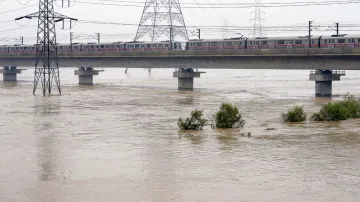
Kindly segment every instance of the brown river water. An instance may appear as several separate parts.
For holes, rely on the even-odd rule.
[[[0,202],[27,201],[81,202],[98,201],[105,202],[122,201],[187,202],[191,201],[282,202],[360,202],[360,120],[351,120],[335,123],[325,123],[281,124],[280,115],[295,104],[300,105],[311,115],[330,99],[314,98],[314,82],[308,81],[309,71],[263,70],[209,70],[195,81],[195,90],[191,92],[181,92],[177,90],[177,80],[172,77],[172,69],[154,69],[149,76],[147,69],[130,69],[126,76],[123,69],[107,69],[94,78],[95,86],[79,86],[72,69],[61,69],[61,75],[63,95],[59,96],[42,97],[39,90],[36,96],[32,95],[33,68],[18,76],[17,84],[0,82]],[[210,119],[222,102],[232,102],[238,107],[247,123],[243,129],[215,130],[207,126],[202,132],[180,132],[177,126],[177,119],[188,115],[195,108],[204,109],[205,117]],[[348,71],[341,81],[333,83],[333,100],[339,99],[348,92],[360,97],[360,72]],[[251,132],[251,137],[240,134]],[[269,127],[277,130],[266,131]]]

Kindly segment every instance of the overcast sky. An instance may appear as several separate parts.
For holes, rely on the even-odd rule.
[[[188,31],[191,38],[196,38],[190,33],[195,30],[194,26],[222,26],[227,25],[233,30],[225,31],[221,29],[213,30],[202,30],[202,38],[210,38],[235,37],[239,32],[248,37],[253,32],[248,30],[235,30],[230,26],[240,26],[244,27],[251,26],[253,22],[251,20],[254,16],[252,13],[253,8],[211,8],[202,8],[198,5],[185,4],[188,3],[197,3],[204,7],[209,7],[208,3],[239,3],[239,0],[180,0],[180,3],[185,3],[182,10],[186,25],[190,26]],[[341,32],[341,25],[345,23],[356,23],[360,16],[359,10],[360,4],[349,4],[345,5],[312,6],[298,7],[263,8],[264,13],[262,16],[264,19],[263,26],[299,25],[306,26],[309,20],[313,20],[315,25],[327,25],[336,22],[340,22],[340,34]],[[12,38],[25,37],[25,43],[35,43],[37,20],[23,20],[16,23],[14,21],[8,22],[3,22],[31,13],[36,12],[39,7],[30,5],[38,4],[38,0],[0,0],[0,33],[0,38],[6,38],[0,41],[1,44],[14,43]],[[61,8],[55,5],[55,11],[69,16],[83,20],[98,21],[107,21],[134,24],[138,24],[143,10],[142,4],[124,3],[129,1],[113,3],[118,4],[136,5],[139,7],[131,6],[122,6],[94,5],[77,2],[70,8]],[[75,32],[75,36],[82,36],[74,42],[95,42],[95,39],[91,39],[98,31],[102,34],[101,40],[105,42],[112,41],[126,41],[131,40],[135,37],[137,26],[88,24],[82,23],[78,23],[71,31]],[[275,30],[268,31],[264,30],[264,34],[269,37],[273,36],[306,35],[306,31],[297,32],[273,31]],[[69,42],[69,30],[62,30],[57,26],[58,42],[64,43]],[[267,0],[262,3],[277,2],[284,2],[288,3],[296,1],[284,0]],[[17,28],[25,25],[33,27],[10,31],[2,32],[6,30]],[[334,31],[323,32],[315,31],[314,35],[327,34],[333,34]],[[104,0],[77,0],[85,2],[104,2]],[[5,12],[11,10],[25,7],[30,6],[32,7],[10,12]],[[133,2],[144,2],[144,0],[130,0]],[[248,0],[240,3],[250,3],[253,1]],[[356,34],[359,32],[346,32],[350,34]],[[150,40],[146,37],[141,40]],[[185,8],[187,7],[199,7],[197,8]],[[87,34],[91,36],[89,37],[83,36]],[[297,2],[306,0],[296,0]],[[312,2],[321,0],[311,0]]]

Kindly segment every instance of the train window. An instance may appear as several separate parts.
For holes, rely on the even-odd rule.
[[[302,44],[302,40],[297,40],[296,39],[295,44]]]
[[[284,40],[279,40],[278,39],[277,44],[284,44]]]
[[[231,46],[232,44],[232,42],[226,42],[227,47],[228,46]]]
[[[151,48],[151,44],[147,44],[147,48]]]
[[[327,39],[325,39],[325,44],[327,44]]]
[[[161,48],[163,47],[163,44],[159,44],[158,47]]]
[[[101,45],[100,48],[104,48],[104,45]]]
[[[249,44],[252,45],[252,41],[251,40]]]
[[[169,44],[165,44],[165,47],[169,47]]]
[[[212,46],[216,46],[218,44],[216,42],[212,42],[211,44]],[[359,38],[359,40],[360,40],[360,39]]]
[[[354,43],[354,39],[351,39],[351,43]]]
[[[345,43],[345,39],[338,39],[338,43]]]
[[[137,44],[136,43],[135,48],[139,48],[139,44]]]
[[[261,41],[262,46],[263,45],[267,45],[267,41]]]
[[[311,40],[311,43],[314,44],[315,44],[315,40]]]

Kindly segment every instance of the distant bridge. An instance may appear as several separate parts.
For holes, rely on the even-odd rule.
[[[187,68],[210,69],[282,69],[305,70],[360,70],[360,48],[334,48],[328,49],[313,48],[309,49],[259,49],[208,51],[174,51],[152,52],[81,52],[63,53],[59,52],[59,67],[102,67],[115,68],[119,67],[130,68]],[[0,66],[6,66],[29,67],[34,66],[35,60],[35,53],[17,53],[7,54],[0,53]]]

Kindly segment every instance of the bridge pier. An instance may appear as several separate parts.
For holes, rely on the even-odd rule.
[[[341,76],[342,76],[346,75],[344,71],[321,70],[314,70],[316,71],[311,71],[309,77],[310,77],[310,81],[315,81],[315,96],[318,97],[328,97],[332,96],[332,81],[340,81]]]
[[[19,74],[23,71],[21,70],[27,70],[25,69],[17,69],[17,67],[15,66],[10,66],[12,67],[6,66],[4,66],[3,69],[0,69],[0,73],[4,74],[3,75],[3,81],[5,81],[16,82],[17,80],[17,74]]]
[[[79,84],[82,85],[93,85],[93,76],[95,75],[99,75],[99,72],[103,72],[105,70],[95,70],[91,67],[83,68],[85,67],[80,67],[79,69],[74,71],[74,74],[79,76]]]
[[[174,78],[178,78],[178,89],[181,90],[193,90],[194,86],[194,82],[193,81],[195,77],[200,77],[200,75],[201,73],[205,73],[207,72],[193,72],[195,71],[191,68],[186,68],[188,69],[182,68],[180,68],[173,72],[173,76]]]

